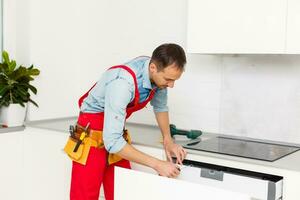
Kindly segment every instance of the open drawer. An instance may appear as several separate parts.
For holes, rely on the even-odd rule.
[[[185,180],[191,182],[214,187],[231,191],[242,193],[247,195],[251,197],[251,199],[268,200],[278,200],[282,198],[283,177],[274,175],[267,174],[244,170],[222,166],[188,160],[184,160],[184,165],[181,169],[181,173],[177,179]]]
[[[175,200],[182,200],[186,199],[191,200],[197,199],[210,200],[252,200],[248,195],[215,187],[202,184],[185,181],[169,178],[164,177],[143,172],[132,170],[116,167],[115,170],[115,200],[166,200],[170,199]]]

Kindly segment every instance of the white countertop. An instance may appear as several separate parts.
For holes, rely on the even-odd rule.
[[[2,127],[0,129],[0,134],[12,132],[23,131],[25,128],[25,126],[17,126],[13,127],[4,127],[6,128]]]
[[[187,150],[188,154],[187,159],[191,159],[205,162],[209,161],[215,164],[229,164],[236,163],[240,164],[241,168],[248,169],[257,169],[259,171],[267,173],[272,167],[279,175],[283,173],[280,171],[292,171],[300,173],[300,151],[293,153],[273,162],[264,161],[220,154],[201,151],[191,150]],[[160,143],[161,135],[158,127],[149,125],[145,125],[128,123],[126,127],[129,131],[131,135],[133,144],[137,145],[141,145],[158,148],[163,148],[162,144]],[[68,134],[69,126],[75,124],[76,120],[75,116],[74,117],[66,118],[58,119],[37,121],[31,122],[27,122],[26,126],[30,127],[39,128],[57,131]],[[200,137],[203,139],[207,138],[212,137],[212,135],[216,136],[218,134],[204,133]],[[182,144],[193,141],[191,140],[176,140],[176,143]]]

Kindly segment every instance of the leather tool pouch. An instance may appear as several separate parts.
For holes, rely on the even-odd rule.
[[[74,161],[83,165],[85,165],[88,157],[91,146],[96,146],[97,144],[98,143],[89,137],[85,137],[79,146],[76,152],[74,150],[79,140],[71,137],[70,136],[64,148],[64,150],[70,158]]]
[[[64,150],[71,159],[72,160],[85,166],[89,153],[91,147],[104,148],[103,142],[95,140],[88,136],[86,136],[82,141],[78,148],[74,151],[79,140],[79,137],[73,138],[75,137],[69,137],[69,138],[64,148]],[[117,162],[121,160],[122,160],[122,158],[116,154],[108,154],[107,161],[109,165]],[[123,136],[126,141],[130,144],[131,144],[131,139],[129,134],[127,130],[124,130]],[[101,136],[101,140],[102,140],[102,134]],[[80,136],[80,131],[79,134]]]

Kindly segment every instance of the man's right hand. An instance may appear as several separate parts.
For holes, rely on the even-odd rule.
[[[175,164],[169,161],[166,161],[160,160],[156,158],[146,154],[136,149],[132,146],[128,144],[126,144],[122,150],[117,153],[117,155],[127,160],[128,160],[150,167],[155,170],[156,170],[159,175],[171,178],[174,178],[178,176],[180,172],[180,168]]]
[[[180,173],[180,168],[175,164],[168,161],[166,161],[158,160],[157,164],[155,168],[155,169],[161,177],[162,176],[163,176],[171,178],[176,178]]]

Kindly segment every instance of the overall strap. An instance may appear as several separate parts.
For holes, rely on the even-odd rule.
[[[96,83],[82,96],[81,96],[78,102],[79,108],[80,108],[84,99],[88,96],[89,92],[93,89],[96,84]]]
[[[137,81],[135,73],[128,67],[124,65],[117,65],[119,66],[114,66],[108,69],[108,70],[112,69],[121,68],[129,72],[133,78],[135,87],[135,92],[134,105],[137,105],[139,101],[140,96],[139,95]],[[87,97],[89,93],[94,87],[97,83],[96,83],[82,96],[81,96],[78,102],[79,108],[81,107],[83,100]]]
[[[151,90],[149,97],[149,101],[151,101],[153,98],[155,94],[156,90],[156,88],[155,88]]]
[[[119,66],[114,66],[108,69],[112,69],[121,68],[129,72],[133,78],[135,87],[135,93],[134,104],[132,105],[137,105],[139,102],[139,97],[140,99],[138,88],[137,79],[135,74],[132,69],[131,70],[128,66],[122,65],[117,65]]]

